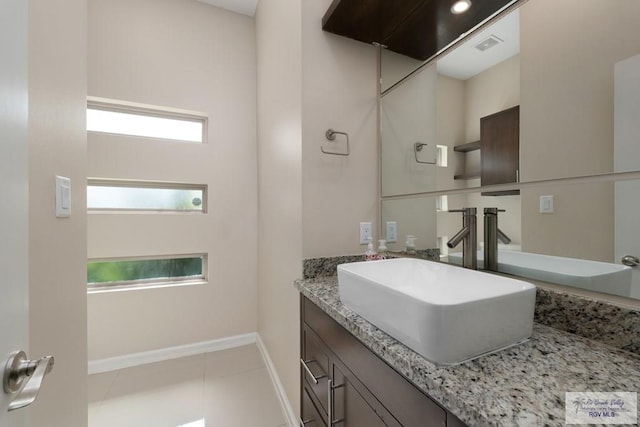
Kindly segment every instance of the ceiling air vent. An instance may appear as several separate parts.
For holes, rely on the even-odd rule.
[[[492,34],[488,37],[475,46],[476,49],[483,52],[489,49],[498,44],[503,42],[503,40]]]

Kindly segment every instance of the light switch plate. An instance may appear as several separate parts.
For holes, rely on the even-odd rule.
[[[554,211],[554,196],[552,195],[547,195],[543,196],[540,196],[539,212],[542,213],[553,213]]]
[[[55,185],[55,195],[56,213],[56,217],[63,218],[70,217],[71,209],[71,185],[70,178],[56,176]]]

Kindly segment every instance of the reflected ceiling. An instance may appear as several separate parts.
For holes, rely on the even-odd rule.
[[[478,33],[443,57],[438,59],[437,64],[438,73],[461,80],[466,80],[519,53],[520,49],[519,36],[519,11],[516,10]]]

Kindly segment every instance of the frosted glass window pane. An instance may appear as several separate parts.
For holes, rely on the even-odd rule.
[[[204,121],[162,117],[147,115],[87,108],[87,130],[97,132],[166,139],[194,142],[203,142]]]
[[[87,203],[88,209],[125,210],[179,211],[189,211],[204,212],[204,188],[160,188],[148,187],[88,185],[87,189]]]
[[[89,285],[96,284],[128,284],[123,282],[145,283],[174,282],[200,279],[204,279],[203,268],[203,256],[196,257],[186,257],[157,259],[135,260],[91,261],[87,263],[87,281]]]

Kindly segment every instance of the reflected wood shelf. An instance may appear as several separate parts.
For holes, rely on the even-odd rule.
[[[478,141],[474,141],[469,143],[453,146],[453,150],[457,152],[462,152],[464,153],[481,149],[481,143],[478,139]]]
[[[480,178],[480,172],[475,172],[473,173],[465,173],[457,175],[454,175],[454,180],[465,180],[476,179]]]

